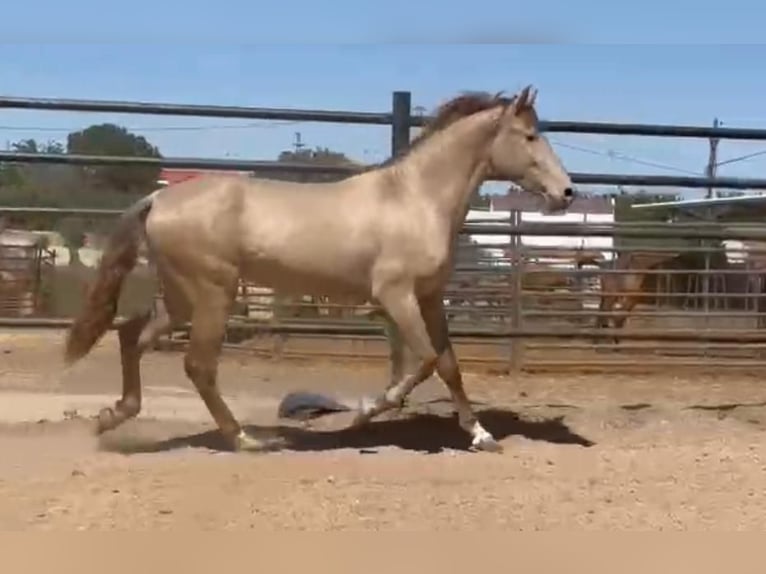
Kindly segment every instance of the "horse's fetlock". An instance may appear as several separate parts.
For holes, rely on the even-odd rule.
[[[116,409],[128,416],[132,416],[136,415],[140,412],[141,408],[141,401],[139,397],[128,396],[130,397],[125,397],[117,401],[115,405]]]

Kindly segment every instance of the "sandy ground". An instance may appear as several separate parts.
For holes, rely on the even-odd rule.
[[[218,529],[409,530],[504,529],[758,530],[766,526],[766,388],[756,374],[644,375],[532,375],[517,377],[466,373],[466,383],[482,422],[506,447],[502,454],[468,452],[469,437],[458,428],[445,387],[436,379],[420,387],[406,409],[356,431],[344,430],[350,415],[333,415],[308,428],[276,419],[276,406],[284,392],[299,389],[323,391],[350,402],[384,387],[385,367],[358,364],[273,362],[228,352],[221,364],[220,385],[235,414],[256,434],[281,434],[288,442],[286,450],[265,454],[226,452],[203,405],[184,376],[179,352],[153,352],[144,358],[145,402],[141,417],[100,438],[93,435],[92,415],[119,396],[120,386],[116,337],[111,335],[85,360],[66,373],[60,363],[61,331],[5,331],[0,336],[0,529],[166,529],[192,526]]]

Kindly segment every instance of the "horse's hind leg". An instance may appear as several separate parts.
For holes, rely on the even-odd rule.
[[[385,390],[387,390],[399,383],[404,376],[405,350],[403,339],[396,323],[387,315],[384,318],[384,327],[387,341],[389,344],[389,367],[390,371],[389,378],[389,382]]]
[[[122,374],[122,396],[113,407],[103,408],[99,413],[97,421],[97,434],[116,428],[128,419],[136,417],[141,410],[142,396],[140,370],[140,361],[144,352],[155,343],[158,338],[171,330],[173,323],[164,306],[160,305],[157,310],[157,314],[153,317],[150,311],[134,316],[118,327]]]
[[[227,318],[236,288],[236,279],[233,289],[205,281],[202,287],[198,288],[195,298],[196,302],[192,315],[189,345],[184,360],[185,373],[193,383],[220,431],[235,450],[263,450],[267,445],[247,435],[221,396],[217,383],[218,362],[225,332]]]

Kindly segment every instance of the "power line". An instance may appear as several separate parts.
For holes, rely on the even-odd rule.
[[[206,131],[232,129],[274,128],[299,124],[304,122],[284,120],[286,121],[253,122],[245,124],[212,125],[206,126],[148,126],[144,127],[138,126],[124,126],[127,130],[138,132],[182,131]],[[83,127],[73,127],[69,128],[59,127],[25,126],[0,125],[0,130],[11,131],[27,131],[48,132],[69,133],[83,129]]]
[[[594,149],[566,143],[549,138],[554,145],[603,157],[608,157],[612,159],[617,159],[623,161],[667,170],[685,174],[698,176],[704,174],[670,165],[642,159],[632,156],[611,150],[605,151]]]
[[[281,121],[276,120],[265,122],[251,122],[244,124],[197,125],[189,126],[123,126],[128,130],[138,132],[207,131],[226,130],[251,129],[272,129],[300,124],[304,122],[287,120]],[[603,151],[566,143],[549,138],[554,145],[594,155],[667,170],[690,175],[705,175],[698,172],[692,171],[662,163],[646,160],[611,150]],[[0,131],[40,132],[57,133],[69,133],[83,129],[83,127],[55,127],[0,125]],[[762,150],[742,156],[738,156],[721,162],[717,162],[715,166],[721,166],[758,157],[766,154],[766,150]]]
[[[741,161],[745,161],[759,156],[766,155],[766,150],[762,150],[755,152],[741,156],[734,157],[717,163],[716,166],[720,166]]]

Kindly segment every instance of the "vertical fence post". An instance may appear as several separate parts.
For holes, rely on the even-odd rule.
[[[410,139],[410,129],[412,121],[411,114],[411,93],[407,91],[396,91],[393,93],[392,106],[392,113],[391,152],[392,156],[396,156],[402,153],[409,147]]]
[[[521,238],[518,231],[521,220],[521,210],[512,209],[510,213],[510,228],[511,233],[509,250],[511,262],[511,274],[510,293],[511,297],[510,310],[510,327],[512,331],[520,331],[523,327],[523,283],[524,263],[522,249]],[[524,358],[524,342],[521,338],[513,337],[510,343],[510,356],[509,369],[510,373],[518,372],[523,368]]]
[[[704,270],[703,285],[704,307],[704,320],[705,330],[710,330],[711,326],[710,323],[711,297],[713,297],[711,290],[711,254],[712,248],[715,242],[708,239],[701,239],[700,244],[704,249]],[[710,347],[709,343],[702,344],[703,350],[703,357],[708,358],[710,351]],[[713,219],[711,208],[707,207],[704,220],[708,223]]]
[[[408,149],[410,142],[410,130],[412,121],[411,114],[411,93],[407,91],[394,91],[392,99],[391,148],[391,156],[395,157],[403,153]],[[384,315],[386,340],[389,345],[389,357],[390,379],[392,383],[398,382],[404,375],[404,370],[412,360],[411,352],[404,344],[399,330],[389,317]]]

